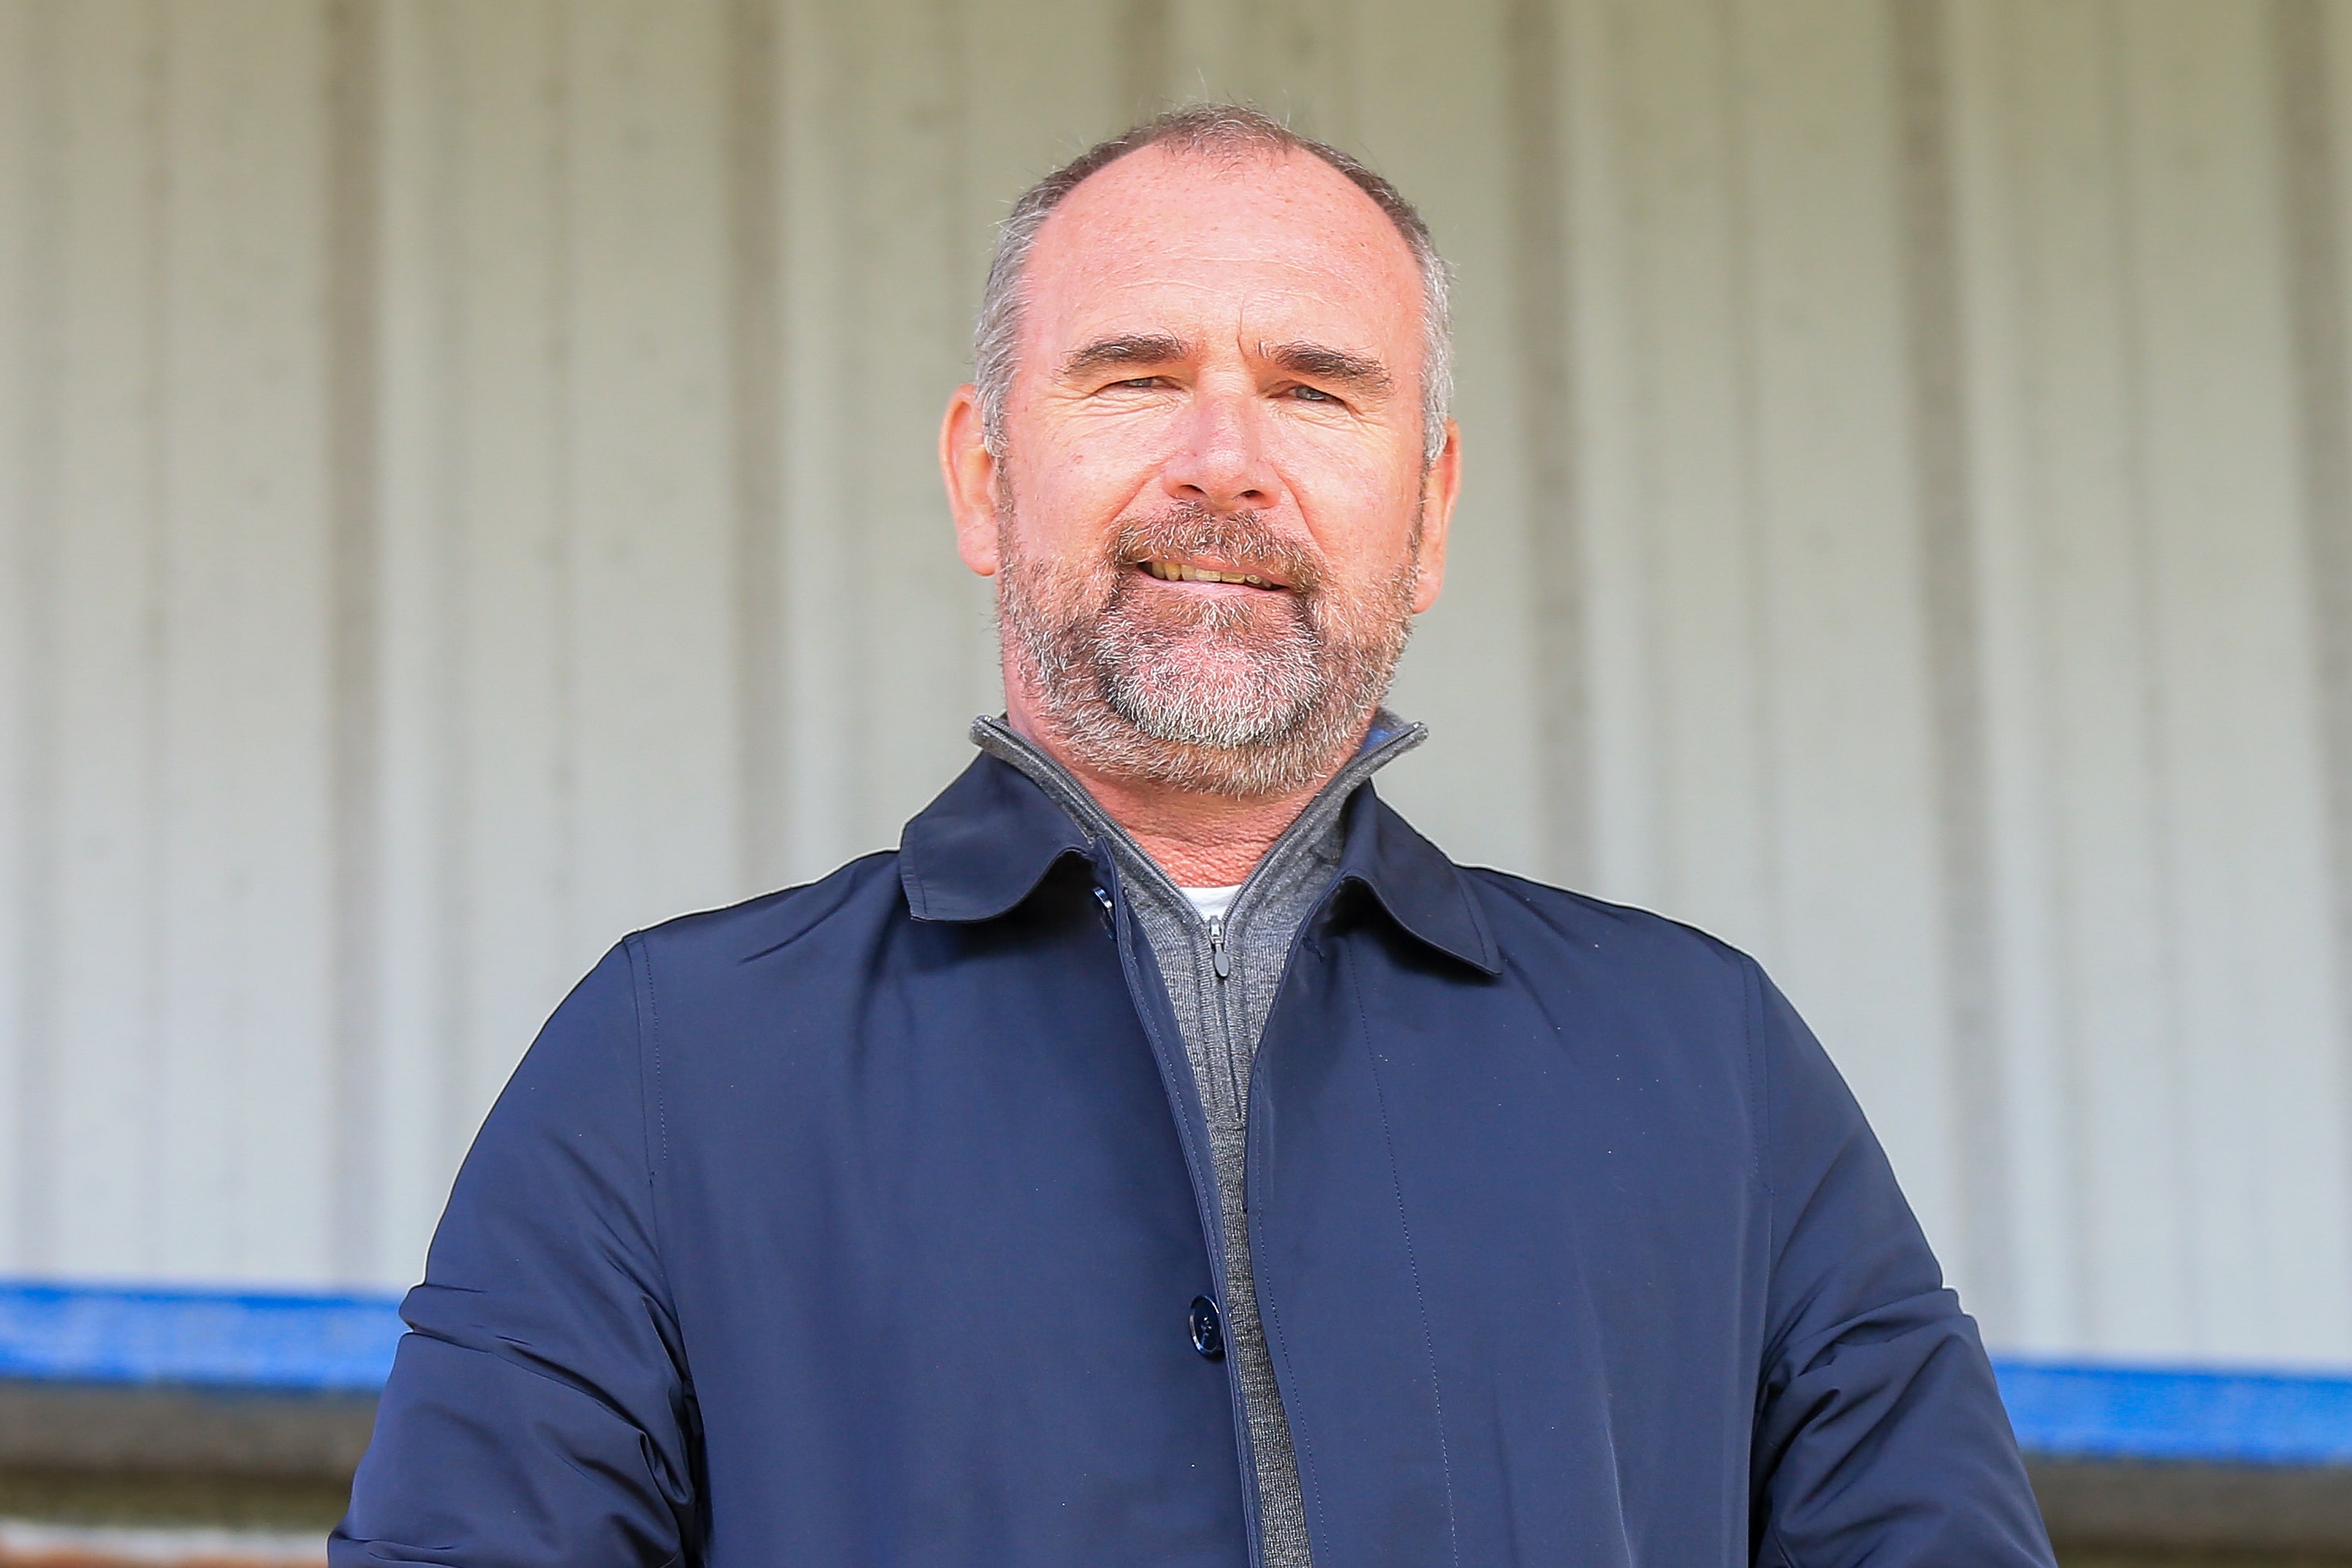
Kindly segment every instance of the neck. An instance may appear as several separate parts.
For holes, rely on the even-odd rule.
[[[1225,886],[1241,883],[1353,752],[1353,744],[1337,753],[1313,781],[1294,792],[1271,797],[1235,799],[1100,772],[1076,755],[1051,726],[1041,723],[1033,704],[1008,681],[1007,721],[1013,729],[1063,767],[1174,881],[1183,886]]]

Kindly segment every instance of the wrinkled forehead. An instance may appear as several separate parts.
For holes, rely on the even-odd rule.
[[[1106,333],[1146,330],[1221,341],[1237,333],[1268,341],[1315,340],[1375,355],[1395,371],[1419,367],[1423,286],[1413,253],[1387,214],[1344,174],[1308,152],[1197,152],[1151,146],[1112,163],[1076,186],[1043,225],[1025,267],[1023,313],[1024,360],[1034,363]]]

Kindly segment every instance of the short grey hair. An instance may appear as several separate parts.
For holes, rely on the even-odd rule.
[[[1433,462],[1443,449],[1452,392],[1451,275],[1423,217],[1390,181],[1360,161],[1327,143],[1302,135],[1259,110],[1234,103],[1205,102],[1181,106],[1098,142],[1040,180],[1016,199],[998,232],[974,331],[974,375],[986,447],[1003,455],[1005,403],[1017,366],[1025,265],[1039,233],[1053,211],[1085,179],[1132,152],[1162,144],[1189,154],[1229,158],[1302,152],[1319,159],[1348,178],[1387,214],[1414,256],[1423,284],[1423,346],[1422,396],[1425,461]]]

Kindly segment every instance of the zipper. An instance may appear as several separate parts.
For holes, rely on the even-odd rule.
[[[1133,917],[1119,918],[1123,881],[1116,858],[1106,853],[1097,862],[1097,897],[1111,913],[1112,936],[1129,992],[1160,1071],[1196,1201],[1196,1211],[1209,1254],[1213,1287],[1221,1315],[1230,1308],[1229,1275],[1213,1155],[1201,1143],[1182,1108],[1188,1084],[1204,1119],[1199,1132],[1207,1133],[1208,1087],[1198,1083],[1164,987],[1145,987],[1140,983]],[[1223,1362],[1240,1475],[1248,1568],[1264,1568],[1263,1526],[1255,1445],[1240,1377],[1238,1358],[1229,1350]],[[1222,918],[1217,923],[1222,942]]]
[[[1222,1045],[1234,1124],[1246,1127],[1245,1086],[1240,1078],[1228,991],[1232,967],[1228,926],[1231,916],[1252,907],[1257,887],[1296,841],[1328,825],[1328,816],[1318,810],[1333,795],[1343,799],[1389,758],[1417,746],[1427,732],[1420,724],[1404,725],[1349,761],[1276,840],[1244,881],[1226,914],[1202,921],[1175,881],[1049,757],[999,719],[982,717],[973,723],[973,739],[991,751],[1011,751],[1027,761],[1022,770],[1091,831],[1119,844],[1141,878],[1153,883],[1184,917],[1202,924],[1209,941]],[[1210,1114],[1204,1085],[1203,1113]]]
[[[1231,1125],[1239,1129],[1246,1124],[1244,1090],[1239,1072],[1238,1055],[1229,1005],[1227,983],[1230,977],[1231,962],[1226,942],[1226,915],[1206,916],[1205,925],[1210,946],[1222,1053],[1227,1071]]]
[[[1125,848],[1141,879],[1154,883],[1177,908],[1204,926],[1215,980],[1219,1028],[1228,1071],[1233,1113],[1240,1125],[1247,1126],[1227,995],[1232,966],[1227,940],[1230,914],[1251,904],[1254,890],[1293,841],[1325,824],[1308,825],[1328,794],[1348,795],[1387,759],[1419,744],[1427,732],[1421,725],[1408,725],[1350,760],[1284,831],[1248,874],[1226,914],[1202,919],[1172,879],[1050,758],[999,720],[982,717],[973,724],[974,740],[992,751],[1011,750],[1031,763],[1021,770],[1094,831]],[[1133,948],[1132,918],[1120,920],[1122,857],[1099,847],[1097,899],[1106,908],[1131,999],[1153,1044],[1187,1161],[1221,1312],[1227,1310],[1230,1293],[1219,1188],[1210,1151],[1196,1146],[1182,1109],[1177,1074],[1192,1079],[1191,1064],[1165,988],[1142,988]],[[1225,1364],[1241,1474],[1247,1555],[1251,1568],[1264,1568],[1264,1547],[1256,1457],[1236,1357],[1229,1352]],[[1209,1110],[1205,1087],[1194,1082],[1194,1098],[1205,1118]],[[1255,1228],[1244,1197],[1243,1225],[1255,1242]],[[1303,921],[1291,944],[1293,956],[1308,922]]]

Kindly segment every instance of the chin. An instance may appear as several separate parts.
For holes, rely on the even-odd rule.
[[[1128,671],[1119,706],[1129,710],[1150,732],[1196,744],[1249,747],[1263,744],[1297,727],[1298,718],[1318,694],[1254,661],[1233,659],[1190,659],[1175,655],[1151,667]]]

